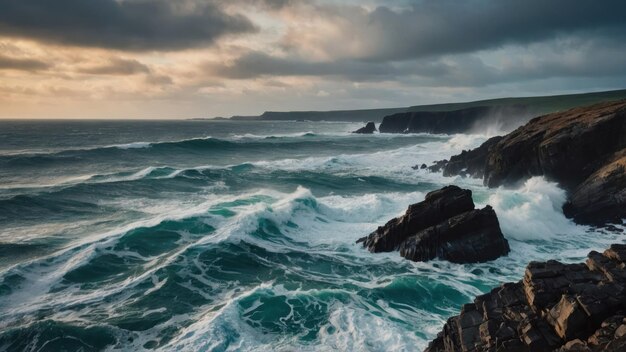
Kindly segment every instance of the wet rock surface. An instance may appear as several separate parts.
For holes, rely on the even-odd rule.
[[[449,160],[444,159],[443,160],[435,161],[432,165],[427,167],[428,171],[433,172],[439,172],[447,165],[448,161]]]
[[[475,209],[471,191],[454,186],[448,186],[427,194],[424,201],[411,205],[403,216],[391,220],[369,235],[358,240],[357,243],[361,243],[371,252],[387,252],[399,250],[402,256],[413,261],[425,261],[437,258],[457,263],[482,262],[495,259],[509,252],[509,246],[501,231],[495,211],[489,206],[479,210]]]
[[[499,139],[492,138],[476,149],[451,157],[450,161],[440,167],[447,176],[456,175],[482,177],[485,185],[492,187],[517,184],[533,176],[545,176],[549,179],[557,182],[570,193],[569,201],[564,210],[567,215],[582,223],[599,224],[626,218],[626,118],[626,101],[621,101],[603,103],[542,116],[533,119],[525,125]]]
[[[503,137],[497,136],[489,139],[479,147],[473,150],[465,151],[458,155],[452,156],[449,161],[442,166],[443,174],[445,176],[462,175],[477,178],[483,178],[487,159],[490,151]]]
[[[439,334],[429,345],[427,352],[477,351],[623,351],[626,346],[626,245],[616,243],[603,253],[592,251],[584,264],[564,264],[556,261],[532,262],[527,266],[523,280],[516,283],[506,283],[486,294],[476,297],[473,303],[464,305],[459,315],[449,319]]]
[[[351,133],[360,134],[372,134],[377,131],[376,128],[375,123],[373,122],[368,122],[365,126],[354,131]]]
[[[623,149],[612,157],[609,162],[590,176],[570,193],[569,199],[563,208],[565,215],[581,223],[596,223],[604,221],[608,221],[619,222],[622,218],[626,217],[626,149]]]
[[[489,205],[484,208],[472,210],[455,216],[446,220],[439,224],[421,231],[405,240],[400,246],[400,256],[415,261],[426,261],[437,258],[456,263],[484,262],[496,259],[510,251],[507,240],[503,237],[495,211]]]

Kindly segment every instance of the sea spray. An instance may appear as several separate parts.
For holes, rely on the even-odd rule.
[[[534,178],[516,188],[485,189],[481,181],[411,169],[415,164],[430,163],[476,146],[488,137],[484,135],[352,135],[355,124],[236,122],[147,122],[134,129],[110,121],[103,135],[86,125],[73,126],[82,132],[70,139],[53,139],[54,127],[43,129],[49,134],[19,137],[34,142],[14,150],[10,141],[0,141],[0,176],[3,182],[0,191],[0,251],[0,350],[169,350],[266,351],[295,349],[304,351],[349,350],[413,350],[425,347],[446,319],[472,298],[504,282],[519,279],[528,260],[560,259],[567,262],[580,261],[590,248],[603,249],[608,242],[623,241],[619,235],[574,225],[561,214],[564,190],[542,178]],[[511,247],[510,255],[489,263],[458,265],[440,261],[413,264],[394,253],[372,254],[353,242],[425,198],[427,192],[452,183],[472,190],[477,205],[492,204]],[[52,143],[48,149],[38,141],[48,138]]]

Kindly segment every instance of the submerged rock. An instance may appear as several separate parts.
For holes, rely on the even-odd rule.
[[[481,210],[475,210],[471,191],[454,186],[448,186],[427,194],[424,201],[411,205],[403,216],[391,220],[366,237],[359,239],[356,243],[361,243],[371,252],[387,252],[398,250],[403,257],[415,261],[425,261],[437,258],[443,259],[458,263],[481,262],[495,259],[509,252],[509,246],[501,231],[496,215],[492,208],[488,206]]]
[[[427,352],[485,351],[623,351],[626,346],[626,270],[626,245],[613,245],[602,254],[592,250],[585,264],[563,264],[557,261],[531,262],[527,267],[523,280],[516,283],[506,283],[486,294],[476,297],[473,303],[464,305],[459,315],[449,319],[443,329],[427,348]]]
[[[368,122],[365,126],[357,130],[352,132],[352,133],[361,134],[372,134],[377,131],[374,122]]]

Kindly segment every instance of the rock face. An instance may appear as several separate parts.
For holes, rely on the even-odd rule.
[[[530,177],[543,175],[557,182],[570,192],[570,201],[565,208],[565,213],[580,222],[589,223],[600,223],[626,218],[624,191],[626,184],[625,166],[626,132],[626,101],[602,103],[538,117],[500,139],[492,138],[476,149],[453,157],[443,168],[445,175],[464,174],[483,178],[485,185],[492,187],[519,183]]]
[[[585,223],[593,223],[599,220],[618,221],[626,216],[626,149],[615,154],[613,158],[605,165],[590,176],[582,183],[574,189],[570,196],[568,201],[563,208],[565,215],[574,219],[575,221]]]
[[[534,119],[506,136],[493,147],[487,158],[484,179],[485,184],[491,187],[513,183],[534,175],[544,175],[557,181],[567,187],[574,187],[582,182],[602,165],[609,156],[626,147],[626,101],[619,101],[568,110],[564,112],[546,115]]]
[[[473,107],[450,111],[424,111],[399,113],[387,116],[385,116],[379,128],[381,133],[417,133],[421,132],[432,133],[448,133],[446,134],[469,132],[467,131],[484,126],[497,124],[502,127],[509,130],[522,124],[528,120],[530,116],[528,107],[519,105],[503,107],[483,106]]]
[[[391,220],[366,237],[359,239],[356,243],[361,243],[371,252],[387,252],[398,250],[403,257],[416,261],[425,261],[437,258],[443,259],[458,263],[481,262],[495,259],[509,252],[509,246],[500,229],[498,220],[492,208],[488,206],[481,210],[476,210],[471,195],[471,191],[462,189],[456,186],[448,186],[427,194],[424,201],[411,205],[403,216]]]
[[[373,122],[368,122],[365,126],[357,130],[352,132],[352,133],[361,134],[373,134],[376,130],[375,123]]]
[[[483,262],[494,260],[510,251],[508,242],[502,235],[497,217],[494,210],[489,206],[484,208],[472,210],[455,216],[444,221],[438,225],[432,226],[409,237],[400,246],[400,256],[415,261],[426,261],[437,258],[456,263]]]
[[[439,172],[448,164],[448,160],[444,159],[444,160],[435,161],[432,165],[427,167],[428,171],[433,172]]]
[[[557,261],[531,262],[528,266],[522,281],[515,283],[506,283],[486,294],[476,297],[473,303],[464,305],[459,315],[449,319],[435,340],[431,342],[426,351],[430,352],[483,351],[563,351],[625,351],[626,345],[626,245],[613,245],[602,254],[591,251],[585,264],[563,264]]]
[[[486,161],[490,151],[503,137],[497,136],[489,139],[476,149],[468,151],[464,151],[460,154],[451,157],[449,162],[447,162],[443,168],[443,175],[446,176],[458,175],[469,176],[477,178],[482,178],[484,175]]]

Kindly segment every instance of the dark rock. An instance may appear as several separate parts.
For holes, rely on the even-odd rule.
[[[579,223],[602,224],[626,218],[626,101],[622,100],[582,107],[538,117],[498,140],[490,139],[478,148],[452,157],[444,167],[444,175],[468,175],[482,178],[486,186],[493,187],[517,184],[532,176],[544,176],[557,182],[569,192],[569,199],[564,208],[564,213]]]
[[[604,348],[616,338],[622,337],[620,330],[626,330],[626,324],[623,324],[624,317],[621,315],[615,315],[602,322],[599,329],[595,331],[595,333],[588,338],[588,345],[594,350],[600,350]]]
[[[560,348],[559,347],[558,352],[592,352],[592,351],[585,342],[578,339],[573,340],[568,342]]]
[[[483,209],[468,211],[450,218],[437,225],[433,226],[421,231],[405,240],[400,246],[400,255],[414,261],[426,261],[437,258],[456,263],[466,263],[490,261],[507,254],[510,250],[508,243],[501,232],[498,220],[494,210],[489,205]]]
[[[444,166],[445,167],[449,161],[444,159],[445,160],[436,161],[432,164],[434,165],[429,166],[428,169],[431,172],[440,172]]]
[[[613,225],[614,224],[608,224],[603,227],[603,230],[616,233],[623,233],[624,231],[623,229]]]
[[[614,155],[609,162],[590,176],[582,183],[576,187],[569,197],[568,201],[563,208],[565,215],[579,222],[586,223],[602,223],[606,221],[621,222],[622,218],[626,218],[626,149],[624,149]]]
[[[547,319],[549,323],[553,326],[558,336],[567,341],[580,336],[585,336],[587,332],[586,328],[588,316],[587,315],[579,304],[575,297],[567,295],[563,295],[560,301],[548,312]]]
[[[474,209],[474,204],[472,199],[470,190],[464,190],[456,186],[447,186],[443,188],[427,194],[424,201],[409,206],[405,215],[391,220],[367,236],[358,240],[357,243],[362,243],[371,252],[386,252],[397,250],[402,242],[410,236],[415,234],[420,231],[440,223],[443,221],[461,213]]]
[[[386,252],[398,250],[403,257],[415,261],[425,261],[438,258],[458,263],[482,262],[492,260],[506,254],[510,251],[508,243],[501,232],[498,220],[494,210],[489,205],[480,210],[475,210],[470,190],[465,190],[455,186],[448,186],[427,194],[424,201],[411,205],[403,216],[391,220],[369,235],[358,240],[357,243],[361,243],[371,252]]]
[[[589,253],[587,264],[563,264],[553,260],[543,263],[533,262],[528,265],[524,278],[521,282],[504,284],[487,294],[476,297],[474,303],[463,306],[460,315],[450,318],[444,326],[442,331],[426,350],[431,352],[480,351],[624,351],[626,347],[626,320],[623,313],[626,309],[626,245],[613,245],[602,254],[595,252]]]
[[[421,169],[426,169],[427,167],[427,165],[426,164],[422,164],[420,168]]]
[[[352,133],[361,134],[372,134],[377,131],[376,130],[375,123],[373,122],[368,122],[365,126],[357,130],[352,132]]]
[[[464,151],[460,154],[451,157],[449,162],[446,163],[443,167],[443,176],[449,176],[459,175],[461,174],[477,178],[482,178],[488,154],[492,147],[500,141],[504,137],[498,136],[489,139],[476,149],[469,151]]]
[[[626,147],[626,101],[619,101],[594,105],[589,107],[577,108],[563,112],[546,115],[533,119],[527,124],[507,135],[493,147],[487,158],[484,180],[485,184],[491,187],[515,183],[534,175],[544,175],[569,188],[576,186],[589,177],[609,156]]]
[[[442,133],[449,134],[466,132],[486,126],[490,126],[496,124],[503,125],[505,129],[512,129],[526,122],[531,115],[527,107],[519,105],[512,106],[479,106],[450,111],[424,111],[397,113],[389,116],[385,116],[379,128],[381,133]]]

